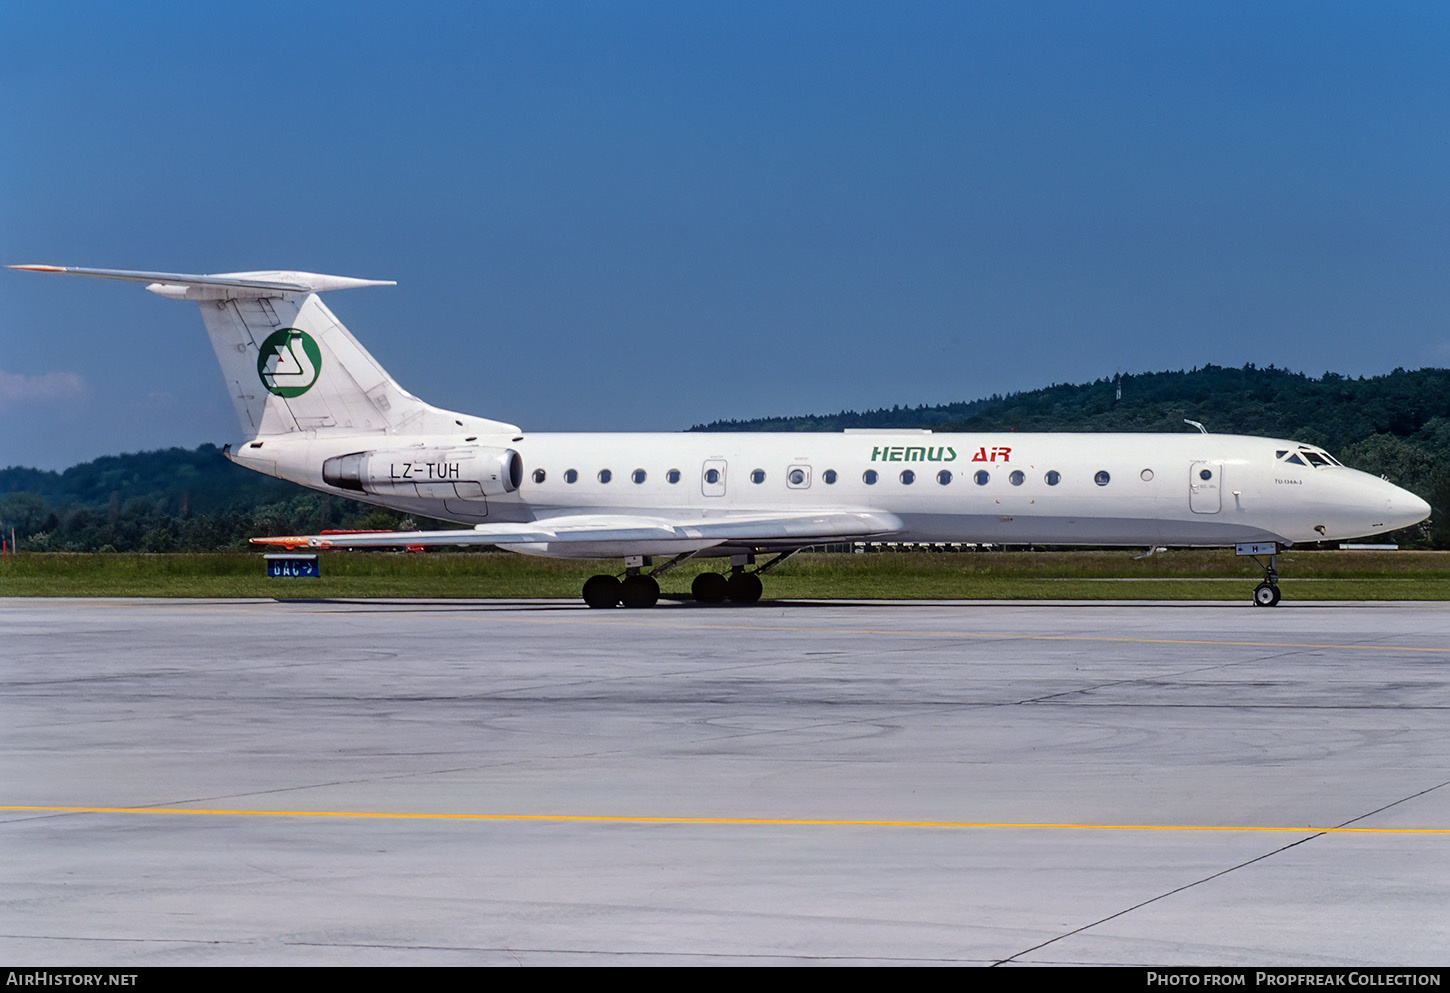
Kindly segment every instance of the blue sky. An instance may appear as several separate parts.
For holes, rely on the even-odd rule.
[[[1450,363],[1450,8],[1441,3],[730,3],[188,4],[154,2],[0,5],[0,261],[197,272],[287,268],[398,280],[399,287],[333,294],[329,305],[406,388],[433,402],[541,430],[676,430],[710,419],[952,401],[1123,372],[1251,363],[1355,375]],[[59,468],[100,454],[235,439],[240,435],[194,305],[161,300],[131,285],[0,272],[0,463]]]

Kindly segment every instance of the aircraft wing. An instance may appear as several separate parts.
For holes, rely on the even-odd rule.
[[[286,547],[345,548],[492,545],[505,546],[547,544],[552,550],[559,546],[597,546],[601,554],[647,554],[667,551],[700,550],[722,544],[790,547],[879,536],[902,530],[902,522],[896,515],[882,512],[834,511],[830,512],[757,514],[705,519],[675,519],[627,515],[572,515],[547,518],[528,523],[481,524],[471,529],[431,531],[375,532],[253,538],[252,543]]]

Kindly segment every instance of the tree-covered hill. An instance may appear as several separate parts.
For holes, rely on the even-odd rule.
[[[205,444],[194,450],[175,448],[102,457],[58,472],[15,467],[0,469],[0,495],[23,492],[36,494],[53,506],[77,504],[99,508],[136,499],[154,500],[170,513],[215,513],[253,507],[294,496],[299,488],[294,484],[241,468],[229,462],[215,445]]]
[[[1188,371],[1128,375],[1081,384],[1063,384],[965,403],[739,421],[721,421],[692,428],[705,431],[836,431],[848,428],[923,427],[943,431],[1008,430],[1022,431],[1175,432],[1186,430],[1185,417],[1204,423],[1210,431],[1292,438],[1338,450],[1380,433],[1405,438],[1421,433],[1434,419],[1450,417],[1450,369],[1397,370],[1384,376],[1354,379],[1327,372],[1318,379],[1272,367],[1260,369],[1251,365],[1236,369],[1208,366]]]

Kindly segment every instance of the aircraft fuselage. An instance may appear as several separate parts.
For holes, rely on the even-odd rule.
[[[843,433],[542,433],[517,436],[398,438],[361,434],[347,439],[280,437],[244,443],[231,451],[234,461],[312,487],[417,515],[468,524],[535,521],[565,514],[642,515],[708,520],[753,514],[821,509],[886,512],[900,519],[901,530],[878,540],[1012,544],[1221,546],[1244,542],[1294,543],[1380,534],[1424,519],[1425,503],[1387,481],[1327,460],[1318,449],[1295,442],[1235,435],[872,432]],[[317,467],[352,454],[366,467],[343,486],[329,485]],[[619,553],[622,545],[575,545],[513,548],[574,558]]]

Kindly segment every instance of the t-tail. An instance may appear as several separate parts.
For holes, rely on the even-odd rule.
[[[199,275],[18,264],[9,268],[139,282],[156,295],[198,303],[239,421],[249,439],[335,433],[411,436],[471,434],[482,435],[517,434],[517,426],[433,407],[400,387],[322,302],[319,292],[391,284],[395,282],[291,271],[268,271]]]

